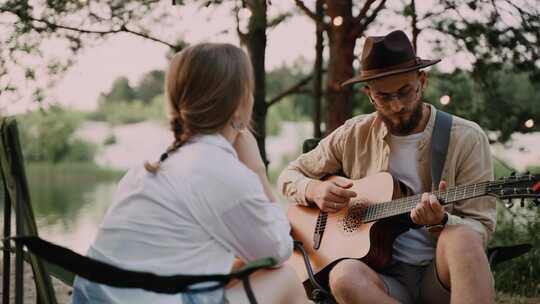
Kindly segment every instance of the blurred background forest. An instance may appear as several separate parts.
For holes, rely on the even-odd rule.
[[[492,141],[493,160],[497,177],[509,175],[513,171],[540,173],[540,47],[540,3],[535,0],[446,1],[382,0],[310,0],[233,0],[177,1],[175,6],[169,1],[147,0],[143,1],[59,0],[36,1],[2,0],[0,4],[0,115],[17,115],[38,224],[48,238],[82,252],[86,250],[111,199],[115,184],[127,168],[158,157],[172,139],[167,129],[163,90],[165,67],[148,69],[134,80],[132,75],[120,75],[95,97],[91,109],[82,109],[59,102],[54,90],[85,51],[119,37],[159,45],[165,60],[186,46],[199,41],[224,41],[243,46],[252,59],[256,81],[254,122],[261,153],[267,163],[270,179],[274,182],[281,169],[299,154],[303,139],[323,136],[354,115],[372,112],[373,108],[358,87],[341,89],[338,84],[354,75],[360,66],[358,58],[366,35],[381,35],[396,28],[407,31],[421,57],[442,58],[444,63],[428,70],[429,82],[423,99],[443,110],[479,123]],[[535,247],[528,254],[494,269],[500,303],[531,303],[540,299],[540,224],[540,209],[527,205],[507,208],[501,203],[498,209],[498,229],[490,246],[529,242]],[[202,24],[178,24],[186,13],[199,16],[201,23],[222,23],[220,32],[201,40],[187,38],[190,32],[206,30]],[[278,63],[269,64],[279,51],[287,54],[296,40],[302,41],[304,35],[310,43],[301,45],[303,52]],[[305,27],[301,35],[295,35],[298,25],[299,19]],[[289,43],[277,45],[276,32]],[[145,54],[132,49],[141,61],[145,61]],[[170,29],[174,26],[182,28],[182,35]]]

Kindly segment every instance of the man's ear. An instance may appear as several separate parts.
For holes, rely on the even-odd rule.
[[[426,88],[427,84],[427,73],[424,71],[419,71],[419,72],[418,76],[423,90]]]
[[[370,89],[368,85],[364,85],[361,89],[362,92],[367,95],[370,95]]]

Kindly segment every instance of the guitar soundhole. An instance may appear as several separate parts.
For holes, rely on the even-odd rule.
[[[365,209],[365,205],[362,205],[358,203],[353,203],[349,209],[345,216],[338,220],[341,230],[347,233],[353,233],[363,224],[362,221]]]

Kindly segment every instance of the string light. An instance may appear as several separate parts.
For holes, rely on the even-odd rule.
[[[443,105],[448,105],[451,101],[451,100],[450,96],[446,95],[440,97],[440,103]]]
[[[524,126],[527,128],[533,128],[535,125],[535,121],[532,118],[528,119],[526,122],[525,120]]]
[[[343,21],[343,18],[341,16],[338,16],[334,17],[333,21],[333,25],[336,26],[338,26],[342,25]]]
[[[250,10],[246,8],[241,8],[243,9],[240,9],[239,13],[239,17],[242,19],[246,19],[250,18],[252,14]]]

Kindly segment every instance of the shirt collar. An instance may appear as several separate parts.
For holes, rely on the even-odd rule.
[[[198,135],[194,136],[191,140],[192,143],[202,143],[207,144],[218,147],[233,155],[235,158],[239,158],[238,157],[237,153],[233,146],[224,136],[219,133],[214,133],[212,134],[208,134]]]

